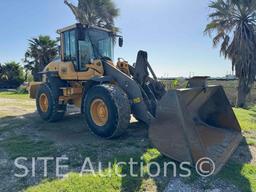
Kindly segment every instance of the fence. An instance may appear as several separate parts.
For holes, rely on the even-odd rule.
[[[209,79],[208,82],[209,85],[222,85],[228,98],[232,106],[235,106],[236,102],[237,92],[238,81],[237,80],[221,79]],[[183,78],[177,79],[173,78],[169,78],[167,79],[160,79],[160,81],[164,83],[167,89],[169,90],[173,89],[186,88],[187,84],[187,79]],[[247,104],[250,105],[255,105],[256,101],[256,85],[254,85],[250,93],[247,98]]]

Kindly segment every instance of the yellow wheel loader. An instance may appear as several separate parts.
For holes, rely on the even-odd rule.
[[[177,161],[187,161],[194,167],[197,161],[204,157],[211,158],[215,163],[215,172],[219,171],[240,143],[241,139],[241,130],[227,98],[221,86],[207,86],[204,78],[194,78],[190,80],[188,88],[179,90],[166,91],[163,85],[158,80],[147,60],[147,53],[143,51],[138,52],[137,60],[134,66],[130,65],[123,59],[118,59],[117,65],[112,62],[114,41],[118,37],[119,47],[123,44],[122,36],[117,36],[105,28],[76,24],[57,31],[59,32],[61,41],[60,57],[49,63],[41,73],[43,82],[35,82],[30,84],[30,97],[35,99],[38,112],[42,119],[51,122],[57,121],[62,119],[66,111],[67,104],[73,104],[80,108],[90,130],[98,136],[109,139],[117,137],[124,133],[130,122],[131,114],[137,119],[149,125],[149,136],[152,142],[161,153]]]

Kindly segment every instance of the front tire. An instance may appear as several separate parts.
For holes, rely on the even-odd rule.
[[[65,104],[61,105],[58,102],[59,94],[58,96],[57,91],[52,90],[48,85],[45,84],[40,86],[37,92],[36,101],[37,110],[41,118],[46,121],[51,122],[55,122],[62,119],[64,117],[66,110],[66,106]]]
[[[90,130],[95,134],[101,137],[108,138],[108,139],[117,137],[123,134],[129,125],[130,121],[130,117],[131,111],[129,102],[128,98],[126,94],[122,89],[115,85],[107,84],[97,85],[91,88],[88,92],[85,97],[84,104],[84,113],[86,121]]]

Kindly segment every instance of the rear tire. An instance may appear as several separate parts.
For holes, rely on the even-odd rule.
[[[40,86],[37,92],[36,101],[37,110],[42,119],[49,122],[55,122],[62,119],[64,117],[66,110],[66,106],[65,104],[61,105],[58,102],[59,94],[58,96],[57,91],[53,91],[48,85],[45,84]]]
[[[95,134],[101,137],[108,138],[108,139],[117,137],[123,134],[126,130],[129,125],[130,121],[130,116],[131,112],[130,105],[128,98],[126,94],[122,89],[115,85],[107,84],[97,85],[91,88],[86,95],[84,101],[84,113],[87,124],[90,130]],[[97,111],[100,111],[98,115]]]

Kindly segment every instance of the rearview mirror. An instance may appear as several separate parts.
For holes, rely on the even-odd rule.
[[[119,37],[118,41],[119,45],[119,47],[122,47],[123,45],[123,37]]]

